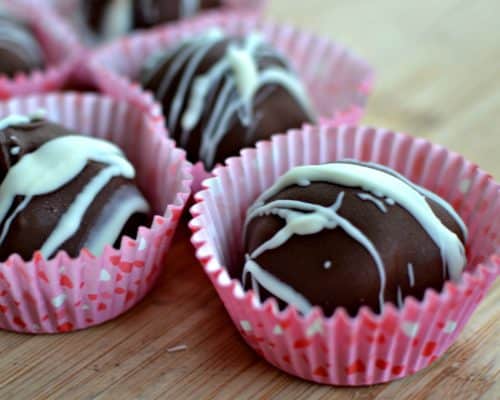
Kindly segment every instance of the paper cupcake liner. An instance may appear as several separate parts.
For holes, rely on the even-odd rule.
[[[162,28],[129,36],[103,47],[95,53],[90,62],[90,68],[101,91],[113,97],[130,100],[146,109],[156,103],[151,92],[144,93],[135,79],[147,58],[160,49],[164,49],[177,43],[181,38],[205,31],[211,27],[218,26],[230,35],[241,35],[254,31],[262,32],[268,41],[287,56],[307,87],[320,119],[337,123],[344,122],[357,123],[362,116],[365,105],[372,88],[373,78],[373,70],[365,61],[348,49],[328,39],[298,30],[292,27],[263,21],[254,15],[247,15],[240,13],[211,13],[207,15]],[[195,175],[195,187],[199,186],[202,178],[209,174],[202,168],[196,168],[200,175]]]
[[[79,59],[82,49],[75,34],[69,26],[46,6],[36,6],[28,1],[16,0],[6,0],[2,5],[12,14],[28,24],[42,47],[46,59],[47,69],[34,71],[28,74],[21,73],[12,78],[0,75],[0,100],[6,100],[15,96],[55,91],[62,88]]]
[[[205,189],[195,195],[197,203],[191,210],[193,217],[190,226],[193,231],[192,241],[197,250],[197,255],[237,328],[247,343],[264,358],[279,369],[305,379],[326,384],[355,386],[382,383],[410,375],[426,367],[443,354],[454,341],[500,272],[500,187],[490,176],[462,157],[428,141],[381,129],[346,126],[337,128],[324,125],[291,131],[286,135],[277,135],[270,141],[259,143],[256,149],[243,150],[241,157],[227,159],[227,166],[214,170],[215,177],[204,182]],[[246,211],[256,198],[290,168],[297,165],[326,163],[345,158],[381,163],[395,169],[416,183],[430,189],[450,202],[463,218],[470,231],[470,238],[467,244],[468,266],[460,284],[448,282],[440,293],[429,289],[422,301],[407,297],[401,310],[388,303],[380,316],[365,308],[361,309],[356,318],[349,317],[343,308],[327,319],[317,307],[306,317],[299,314],[292,305],[279,312],[276,300],[270,299],[260,305],[253,291],[243,291],[240,281],[229,278],[225,266],[238,262],[242,249],[242,227]]]
[[[65,94],[53,94],[18,98],[0,104],[0,117],[13,113],[28,114],[42,108],[47,110],[48,118],[76,131],[112,141],[121,147],[136,168],[138,185],[150,203],[156,215],[150,227],[141,227],[136,238],[122,237],[120,250],[107,246],[102,255],[97,257],[84,249],[77,258],[72,259],[65,252],[60,252],[52,259],[46,260],[37,252],[31,261],[24,261],[17,255],[13,255],[0,265],[0,328],[17,332],[46,333],[66,332],[85,328],[105,322],[118,316],[139,302],[152,287],[163,266],[163,258],[168,249],[182,212],[190,193],[191,178],[190,165],[185,158],[185,152],[176,148],[173,142],[166,138],[163,125],[144,115],[142,111],[126,103],[93,95]]]

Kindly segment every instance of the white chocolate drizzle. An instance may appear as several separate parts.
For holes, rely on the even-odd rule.
[[[381,200],[368,193],[359,193],[358,196],[360,199],[369,201],[373,203],[381,212],[386,213],[387,213],[387,208],[384,203],[383,200]]]
[[[118,147],[111,143],[91,137],[70,135],[56,138],[46,142],[33,152],[25,155],[9,169],[0,187],[0,220],[3,224],[0,240],[0,245],[5,240],[13,220],[27,207],[34,196],[41,196],[58,190],[76,178],[84,169],[89,161],[101,163],[107,166],[91,179],[70,205],[46,240],[41,249],[41,253],[48,258],[67,240],[77,232],[85,213],[101,191],[114,177],[120,176],[132,180],[135,176],[135,170]],[[149,208],[142,196],[135,194],[141,198],[129,199],[119,206],[112,227],[100,226],[91,241],[91,246],[95,249],[105,246],[97,243],[100,236],[112,245],[116,239],[111,241],[111,236],[119,234],[118,225],[126,222],[125,217],[136,212],[146,212]],[[0,122],[0,126],[5,126],[30,123],[29,117],[14,116]],[[25,197],[14,211],[8,215],[17,195]]]
[[[297,77],[279,54],[269,48],[265,43],[261,35],[254,33],[248,35],[241,42],[228,45],[224,56],[203,74],[195,75],[200,65],[212,48],[226,38],[225,34],[218,29],[214,28],[199,36],[185,40],[174,51],[170,50],[162,56],[154,55],[148,63],[143,76],[143,84],[149,87],[149,82],[167,62],[171,61],[161,80],[155,95],[158,100],[163,101],[171,86],[182,67],[182,72],[176,92],[168,110],[166,110],[168,127],[171,132],[175,132],[179,124],[182,130],[179,142],[181,146],[186,146],[194,129],[200,121],[207,104],[208,95],[220,85],[221,87],[209,118],[203,129],[199,153],[199,157],[208,167],[213,165],[218,146],[227,133],[230,122],[236,115],[244,126],[251,126],[253,104],[258,91],[265,86],[273,84],[282,87],[290,93],[313,120],[314,114],[307,93]],[[264,57],[272,57],[286,66],[275,65],[259,68],[259,60]],[[183,111],[182,104],[186,105]]]
[[[266,203],[266,201],[288,187],[296,185],[306,186],[311,182],[325,182],[353,188],[362,188],[369,196],[357,196],[363,200],[375,201],[375,205],[383,212],[387,211],[383,203],[379,198],[384,198],[387,204],[398,204],[414,217],[434,242],[440,251],[444,266],[453,280],[458,281],[465,264],[464,248],[459,238],[438,219],[423,196],[427,191],[394,175],[392,170],[380,168],[377,164],[349,163],[342,162],[322,165],[295,167],[278,179],[276,183],[262,194],[248,211],[244,229],[245,235],[249,224],[253,219],[267,215],[275,215],[284,220],[285,224],[276,234],[247,255],[242,278],[243,285],[251,273],[253,290],[258,294],[259,284],[275,296],[297,307],[302,313],[307,314],[312,306],[304,301],[293,288],[275,277],[269,278],[270,274],[265,272],[255,260],[265,252],[283,246],[293,235],[312,235],[327,229],[341,228],[370,254],[378,271],[380,284],[379,295],[379,307],[383,310],[386,273],[381,256],[367,236],[339,213],[345,194],[341,192],[332,206],[327,207],[295,200],[277,200]],[[408,264],[410,286],[414,285],[413,264]],[[447,203],[442,199],[435,195],[428,196],[440,204]],[[403,294],[398,286],[398,303],[403,304]],[[454,211],[451,215],[460,218]],[[450,205],[442,207],[449,209]]]
[[[412,263],[408,263],[407,266],[408,276],[410,287],[414,287],[415,283],[415,281],[414,268]]]
[[[5,118],[0,119],[0,130],[3,130],[11,126],[20,126],[30,124],[33,120],[40,119],[44,118],[46,114],[46,110],[41,109],[29,115],[11,114]]]
[[[102,254],[105,244],[113,244],[119,236],[128,220],[136,213],[143,213],[147,214],[150,210],[147,201],[132,187],[123,187],[116,192],[103,209],[101,214],[87,240],[84,247],[88,249],[94,254]]]

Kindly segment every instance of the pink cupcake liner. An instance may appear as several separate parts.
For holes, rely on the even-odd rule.
[[[37,252],[31,261],[24,261],[17,255],[13,255],[0,265],[0,328],[18,332],[41,333],[52,333],[73,331],[97,325],[119,316],[140,301],[152,287],[163,266],[163,258],[168,249],[182,212],[190,195],[191,167],[185,158],[185,152],[176,148],[174,143],[167,138],[162,124],[144,115],[142,111],[126,103],[95,95],[65,94],[53,94],[18,98],[0,104],[0,117],[13,113],[28,114],[42,108],[47,110],[47,117],[78,132],[109,140],[119,145],[136,168],[138,184],[156,214],[150,227],[141,227],[136,238],[122,237],[120,250],[107,246],[101,256],[94,256],[84,248],[77,258],[72,259],[64,252],[60,252],[52,259],[46,260]]]
[[[325,384],[354,386],[381,383],[408,376],[426,367],[443,354],[454,341],[500,272],[500,186],[486,173],[460,156],[428,141],[381,129],[348,126],[334,127],[323,125],[290,131],[287,135],[277,135],[270,141],[260,142],[255,149],[243,150],[241,157],[227,159],[227,166],[215,168],[215,177],[204,182],[205,189],[195,195],[197,203],[191,210],[193,217],[190,226],[193,232],[192,241],[197,250],[196,254],[217,291],[235,325],[247,343],[266,360],[281,370],[305,379]],[[407,297],[401,310],[388,303],[380,316],[363,307],[355,318],[349,317],[343,308],[327,319],[317,307],[307,316],[300,315],[293,306],[279,312],[276,300],[271,298],[261,305],[252,291],[244,291],[239,280],[231,279],[224,267],[238,262],[242,249],[242,227],[246,210],[259,195],[289,169],[298,165],[327,163],[345,158],[381,163],[395,169],[414,182],[431,190],[448,200],[462,216],[470,231],[470,237],[467,244],[468,266],[460,284],[447,282],[441,293],[429,289],[422,301]]]
[[[41,45],[46,58],[47,68],[42,71],[34,71],[28,74],[21,73],[11,79],[5,76],[0,76],[0,100],[6,100],[15,96],[55,91],[63,87],[80,56],[82,49],[75,34],[66,23],[46,6],[36,6],[29,1],[16,0],[6,0],[3,4],[7,10],[28,24]]]
[[[270,43],[276,47],[288,57],[306,85],[321,120],[327,120],[336,123],[348,122],[357,124],[362,116],[365,105],[373,85],[373,70],[365,61],[348,49],[328,39],[298,30],[292,27],[264,21],[259,17],[238,13],[211,13],[203,16],[147,32],[139,33],[123,38],[103,47],[95,53],[90,62],[90,67],[97,85],[102,92],[117,98],[125,98],[147,109],[156,103],[151,92],[144,93],[134,80],[147,58],[159,49],[164,49],[178,42],[181,38],[205,31],[211,27],[217,26],[232,35],[240,35],[254,31],[262,32]],[[194,187],[199,187],[202,179],[210,175],[201,165],[195,169]],[[157,119],[162,117],[157,112],[161,107],[155,110]]]

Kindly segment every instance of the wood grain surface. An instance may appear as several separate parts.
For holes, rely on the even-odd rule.
[[[430,367],[414,376],[388,384],[364,388],[334,388],[308,383],[286,375],[259,358],[240,338],[204,273],[194,258],[187,228],[181,227],[169,255],[165,271],[154,291],[137,307],[113,322],[85,331],[59,336],[31,336],[0,332],[0,399],[207,399],[211,398],[232,399],[408,399],[500,399],[500,282],[496,283],[456,342],[444,356]],[[273,0],[269,12],[273,17],[331,37],[355,49],[373,63],[378,70],[375,90],[363,123],[383,126],[425,137],[460,152],[500,179],[500,31],[499,26],[500,2],[493,0],[427,0],[415,1],[385,0]],[[167,350],[179,345],[187,345],[186,351],[171,352]]]

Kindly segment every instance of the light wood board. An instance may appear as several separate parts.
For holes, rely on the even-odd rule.
[[[179,231],[169,255],[165,272],[155,290],[137,307],[117,320],[89,330],[66,335],[37,337],[0,332],[0,399],[37,399],[56,398],[79,399],[203,399],[216,397],[226,399],[286,398],[313,399],[462,399],[500,399],[500,282],[497,282],[451,349],[429,368],[411,377],[388,384],[365,388],[334,388],[312,384],[286,375],[261,360],[239,337],[204,273],[194,258],[187,229],[183,226]],[[500,179],[500,30],[499,26],[500,2],[493,0],[462,1],[458,0],[415,1],[385,0],[273,0],[269,13],[273,17],[331,37],[355,49],[374,64],[378,71],[374,94],[363,123],[387,127],[426,137],[461,153]],[[185,352],[170,353],[166,350],[181,343],[189,346]]]

